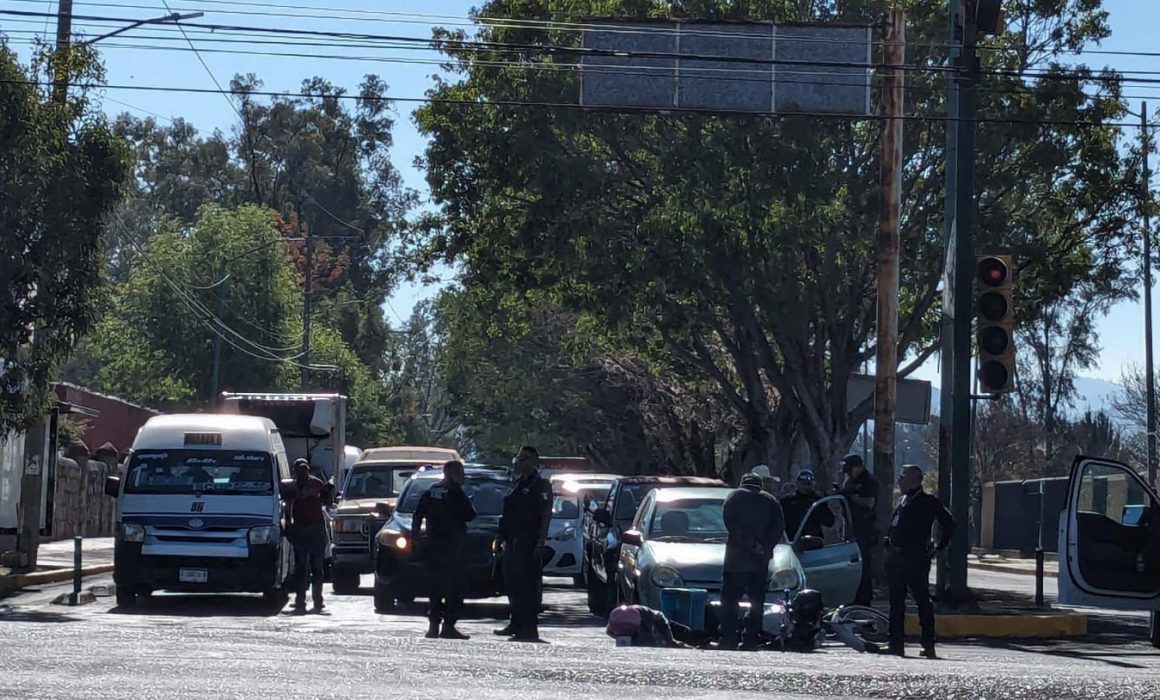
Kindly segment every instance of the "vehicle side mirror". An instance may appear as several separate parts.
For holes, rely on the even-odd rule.
[[[119,497],[120,483],[120,478],[116,476],[107,476],[105,480],[104,491],[106,495],[115,498]]]
[[[825,544],[823,539],[815,536],[805,535],[795,542],[793,547],[795,551],[800,552],[816,551],[824,548]]]
[[[637,547],[642,546],[643,539],[641,531],[629,529],[625,531],[621,536],[621,543]]]
[[[612,527],[613,521],[611,514],[608,510],[602,508],[593,512],[593,519],[598,523],[606,527]]]
[[[297,481],[293,479],[284,479],[280,481],[279,491],[282,498],[287,500],[296,497],[298,493]]]
[[[372,513],[375,518],[384,519],[390,518],[393,510],[392,506],[389,503],[381,502],[376,504]]]

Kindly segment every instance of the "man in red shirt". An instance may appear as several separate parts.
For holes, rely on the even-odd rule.
[[[327,534],[325,528],[324,509],[330,505],[333,497],[331,486],[311,474],[308,460],[300,459],[293,465],[299,493],[291,502],[288,537],[295,549],[295,561],[294,588],[296,592],[295,610],[305,611],[305,596],[308,577],[312,588],[313,610],[318,613],[325,607],[323,598],[324,561],[326,553]]]

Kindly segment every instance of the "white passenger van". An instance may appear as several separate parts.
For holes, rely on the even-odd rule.
[[[121,477],[108,477],[105,493],[117,498],[114,573],[117,604],[126,607],[156,590],[196,592],[260,592],[272,603],[285,604],[287,578],[292,568],[292,550],[281,527],[285,499],[295,492],[282,439],[274,423],[266,418],[237,415],[193,414],[158,416],[150,419],[138,432]]]

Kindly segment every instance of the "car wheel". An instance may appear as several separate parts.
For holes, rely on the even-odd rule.
[[[335,594],[344,595],[352,595],[357,593],[359,589],[361,577],[357,570],[353,569],[352,568],[335,568],[332,574],[333,578],[333,589]]]
[[[395,611],[398,606],[398,602],[391,587],[376,580],[374,586],[374,603],[376,612],[383,614]]]
[[[117,586],[115,593],[117,607],[130,608],[136,605],[138,598],[138,594],[136,590],[127,586]]]

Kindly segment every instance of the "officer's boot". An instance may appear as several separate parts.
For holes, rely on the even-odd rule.
[[[434,639],[438,637],[440,632],[438,619],[431,619],[429,622],[429,628],[425,635],[426,638],[430,639]]]
[[[470,639],[470,636],[462,633],[455,628],[455,622],[448,621],[443,624],[442,630],[439,636],[444,639],[461,640],[466,640]]]

